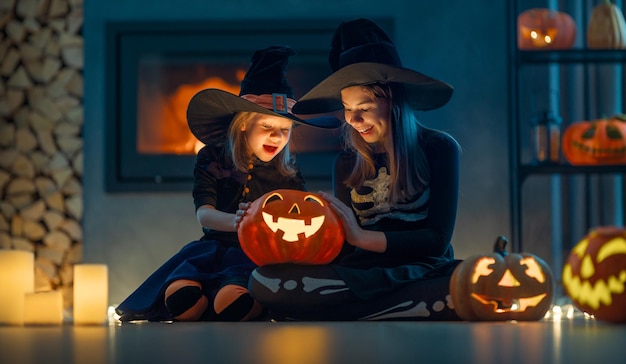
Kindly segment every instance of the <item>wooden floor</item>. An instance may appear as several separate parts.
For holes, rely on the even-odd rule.
[[[533,322],[319,322],[311,323],[289,322],[213,323],[146,323],[124,324],[115,323],[105,326],[75,326],[67,323],[60,326],[0,326],[0,364],[52,363],[84,363],[88,364],[111,363],[171,363],[175,364],[212,363],[314,364],[323,363],[362,364],[377,363],[568,363],[620,363],[626,360],[626,325],[615,325],[584,318],[562,319],[549,319]]]

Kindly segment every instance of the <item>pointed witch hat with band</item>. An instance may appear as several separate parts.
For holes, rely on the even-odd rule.
[[[340,122],[337,118],[329,116],[307,119],[300,118],[292,113],[292,108],[296,101],[293,95],[293,91],[286,78],[286,71],[289,57],[295,55],[295,51],[287,46],[272,46],[255,52],[251,58],[250,67],[242,81],[239,96],[219,89],[204,89],[193,96],[189,103],[187,111],[187,119],[190,130],[197,139],[206,144],[219,144],[225,141],[228,128],[233,118],[237,112],[247,111],[288,118],[298,123],[326,129],[333,129],[340,126]]]

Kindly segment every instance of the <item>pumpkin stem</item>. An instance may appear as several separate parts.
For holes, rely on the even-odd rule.
[[[506,246],[508,243],[508,239],[504,236],[499,236],[496,240],[494,246],[494,252],[499,254],[504,257],[508,255],[508,253],[506,250]]]

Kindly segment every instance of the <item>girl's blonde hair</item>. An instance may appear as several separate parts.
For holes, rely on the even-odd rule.
[[[388,156],[388,166],[391,179],[390,194],[391,201],[396,203],[408,201],[426,189],[430,180],[430,171],[425,153],[420,142],[421,131],[427,128],[420,123],[415,112],[409,105],[404,96],[403,85],[393,84],[374,84],[361,86],[363,90],[373,98],[381,100],[388,105],[389,113],[388,119],[390,132],[386,135],[385,145]],[[366,179],[373,178],[376,174],[374,155],[377,151],[376,145],[367,143],[350,124],[344,123],[344,139],[347,148],[355,151],[357,156],[355,166],[345,182],[351,188],[360,188]]]
[[[235,168],[240,171],[247,172],[249,164],[257,162],[257,158],[251,153],[247,143],[245,132],[241,130],[243,125],[249,126],[261,114],[254,112],[243,111],[236,113],[228,129],[228,141],[226,144],[226,156],[229,156]],[[277,171],[282,175],[287,177],[291,177],[295,176],[297,172],[297,168],[295,164],[295,157],[291,155],[289,148],[289,142],[269,163],[273,164]]]

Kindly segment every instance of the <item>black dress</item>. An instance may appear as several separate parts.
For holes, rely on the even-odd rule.
[[[203,228],[204,235],[198,240],[191,242],[186,245],[152,274],[115,309],[121,321],[145,320],[154,321],[166,321],[173,320],[164,303],[164,291],[172,281],[182,279],[198,281],[202,284],[203,293],[211,301],[220,288],[229,284],[235,284],[246,287],[250,273],[256,266],[243,252],[235,232],[221,232]],[[198,153],[194,170],[194,180],[193,195],[196,208],[208,204],[221,211],[235,213],[240,202],[251,202],[267,192],[277,189],[288,189],[305,190],[304,182],[299,173],[293,179],[280,175],[272,165],[258,160],[249,166],[248,173],[243,173],[225,165],[221,148],[206,146]],[[210,314],[204,319],[211,320]]]

